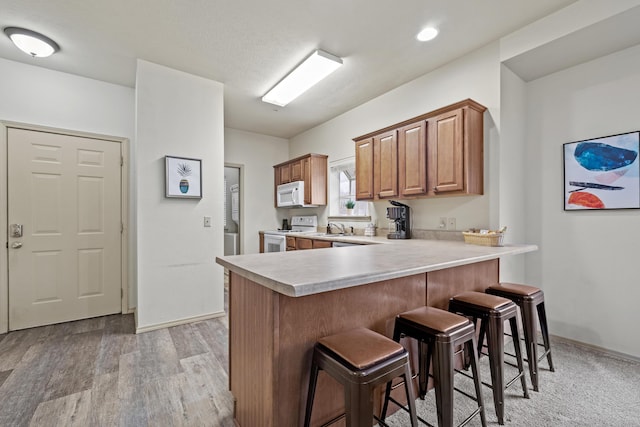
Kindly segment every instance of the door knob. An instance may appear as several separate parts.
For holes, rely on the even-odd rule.
[[[23,243],[21,242],[13,242],[11,245],[12,248],[17,249],[22,247],[23,245]]]

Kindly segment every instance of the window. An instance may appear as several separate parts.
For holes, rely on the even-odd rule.
[[[331,163],[330,172],[330,212],[331,216],[350,216],[361,217],[369,215],[367,202],[356,201],[356,188],[355,159],[352,157]],[[348,212],[347,201],[353,201],[355,205],[352,212]]]

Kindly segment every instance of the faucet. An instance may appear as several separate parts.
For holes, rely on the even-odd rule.
[[[346,234],[345,227],[343,224],[339,223],[333,223],[329,222],[327,225],[327,234],[332,234],[331,229],[332,226],[338,227],[341,232],[341,234]]]

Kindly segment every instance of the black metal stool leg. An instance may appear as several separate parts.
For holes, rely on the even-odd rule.
[[[309,427],[310,423],[311,416],[316,387],[319,368],[317,364],[314,355],[314,359],[312,365],[310,376],[309,386],[307,398],[305,416],[304,427]]]
[[[484,427],[487,425],[486,420],[485,408],[481,388],[482,384],[480,379],[478,365],[478,358],[479,356],[476,351],[476,341],[475,336],[464,344],[471,356],[470,362],[473,376],[474,378],[474,384],[478,406],[480,407],[481,425]]]
[[[547,323],[546,312],[544,302],[538,304],[537,308],[539,320],[540,322],[541,332],[543,339],[545,351],[547,354],[547,359],[549,366],[551,372],[556,372],[553,365],[552,358],[550,348],[550,343],[548,327]]]
[[[513,317],[509,319],[516,357],[518,369],[524,397],[529,399],[529,395],[526,381],[524,368],[522,354],[516,317]]]
[[[520,302],[520,307],[522,311],[523,328],[525,344],[525,347],[531,380],[535,392],[539,391],[538,368],[537,345],[536,325],[537,318],[535,309],[532,302],[527,300]]]
[[[491,318],[488,322],[488,348],[489,360],[492,382],[492,389],[496,414],[500,425],[504,425],[504,377],[503,373],[504,357],[504,347],[503,340],[504,326],[501,321]]]

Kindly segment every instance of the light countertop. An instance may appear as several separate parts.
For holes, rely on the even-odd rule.
[[[291,297],[299,297],[432,271],[530,252],[538,249],[536,245],[521,244],[498,247],[490,247],[467,244],[463,242],[415,239],[405,240],[391,240],[381,237],[346,236],[338,240],[364,243],[360,246],[355,246],[244,255],[216,257],[216,262],[234,272],[272,290]]]

